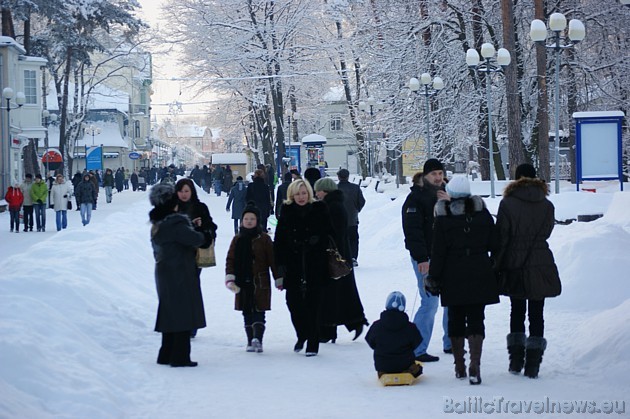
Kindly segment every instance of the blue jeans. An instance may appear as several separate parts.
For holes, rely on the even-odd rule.
[[[219,196],[220,196],[222,191],[222,181],[220,180],[215,180],[213,181],[213,185],[216,195]]]
[[[420,306],[417,311],[413,320],[423,339],[420,345],[414,351],[416,357],[426,353],[431,339],[434,324],[434,320],[439,304],[439,297],[429,295],[424,288],[424,276],[418,271],[418,262],[411,258],[411,262],[417,279],[420,298]],[[448,309],[444,306],[442,324],[444,332],[443,339],[443,349],[449,349],[452,347],[450,339],[448,336]]]
[[[67,227],[67,210],[59,210],[61,211],[56,211],[56,225],[57,231],[61,231],[59,230],[64,229]]]
[[[35,215],[35,219],[36,223],[37,231],[40,231],[45,230],[46,224],[46,208],[47,204],[45,203],[41,204],[35,203],[33,206]]]
[[[90,203],[81,203],[80,206],[80,212],[82,220],[82,222],[84,226],[88,224],[89,224],[91,217],[92,205],[94,204]]]
[[[113,188],[111,186],[107,186],[103,189],[105,189],[106,195],[106,201],[107,203],[111,203],[112,201],[112,192]]]

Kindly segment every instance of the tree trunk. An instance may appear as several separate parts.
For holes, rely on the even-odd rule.
[[[505,76],[507,103],[507,119],[509,166],[510,172],[510,178],[513,179],[515,168],[524,161],[521,120],[522,116],[521,107],[521,103],[518,80],[518,67],[520,59],[519,53],[520,49],[516,46],[514,19],[513,0],[501,0],[503,28],[503,43],[505,48],[512,54],[512,63],[505,70]],[[500,152],[495,160],[496,166],[496,159],[501,167],[501,163]],[[505,179],[505,176],[499,176],[499,179]]]
[[[536,119],[538,122],[535,128],[536,135],[533,140],[537,142],[538,158],[538,174],[540,178],[550,182],[551,177],[550,170],[549,141],[549,122],[547,82],[546,73],[547,68],[546,49],[545,45],[536,45],[536,61],[538,102]],[[535,18],[544,20],[546,14],[544,6],[544,0],[534,0],[535,14]]]
[[[72,64],[72,57],[74,52],[73,47],[69,46],[66,52],[66,59],[64,71],[64,76],[62,86],[61,110],[60,119],[59,150],[61,155],[65,161],[66,155],[66,141],[67,135],[66,131],[67,119],[67,111],[69,99],[68,97],[69,93],[70,75]],[[63,173],[64,166],[63,159],[61,170]],[[87,154],[86,156],[86,162],[87,160]]]

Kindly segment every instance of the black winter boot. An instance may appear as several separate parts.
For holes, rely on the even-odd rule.
[[[509,355],[509,372],[513,374],[520,374],[524,364],[525,360],[525,349],[526,337],[525,333],[519,333],[511,333],[507,335],[507,347]]]
[[[251,326],[245,326],[245,329],[247,337],[247,343],[246,352],[255,352],[255,350],[253,346],[252,345],[252,340],[254,336],[253,327]]]
[[[537,378],[538,376],[540,365],[542,361],[542,357],[546,348],[547,342],[543,337],[531,336],[526,340],[525,355],[524,375],[530,378]]]
[[[254,347],[254,351],[258,353],[262,353],[263,351],[262,342],[265,329],[265,325],[261,322],[256,322],[252,324],[253,329],[253,333],[252,346]]]
[[[465,337],[455,337],[451,336],[450,338],[452,343],[452,353],[454,357],[455,371],[456,378],[462,379],[467,377],[465,359],[465,351],[464,347]]]
[[[481,384],[480,369],[480,360],[481,356],[484,337],[483,335],[472,335],[467,337],[469,345],[470,354],[469,379],[469,383],[472,385],[476,385]]]

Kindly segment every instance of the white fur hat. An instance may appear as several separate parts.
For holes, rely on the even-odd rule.
[[[467,177],[463,175],[456,175],[447,183],[446,187],[446,191],[451,198],[460,198],[467,197],[471,195],[470,184]]]

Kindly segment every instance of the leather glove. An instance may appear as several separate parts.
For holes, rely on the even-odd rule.
[[[275,285],[277,289],[282,290],[283,288],[283,277],[280,277],[275,279]]]
[[[233,280],[226,280],[225,285],[227,289],[228,289],[235,294],[238,294],[240,291],[240,287],[237,286]]]
[[[433,278],[428,275],[427,275],[424,280],[424,287],[426,292],[432,296],[439,296],[440,294],[440,287],[438,282]]]
[[[43,204],[43,201],[40,199],[38,199],[37,202],[39,204]]]

